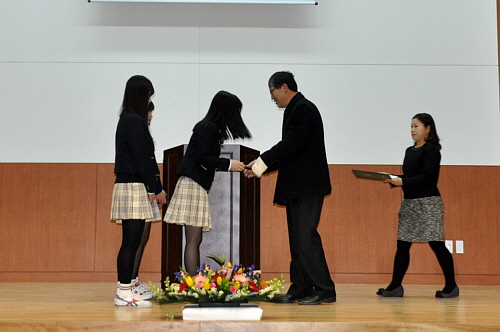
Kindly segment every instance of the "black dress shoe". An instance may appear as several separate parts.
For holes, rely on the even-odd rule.
[[[383,288],[379,288],[376,294],[383,297],[403,297],[404,293],[404,289],[402,285],[401,285],[392,290],[393,291],[388,291]]]
[[[286,294],[284,295],[275,295],[273,299],[272,298],[272,302],[277,303],[294,303],[301,299],[305,297],[304,295]]]
[[[322,303],[332,303],[336,302],[336,295],[332,293],[324,293],[316,295],[311,295],[301,299],[297,301],[301,305],[318,305]]]
[[[449,298],[458,297],[459,295],[459,288],[458,286],[454,286],[456,287],[449,293],[445,293],[441,290],[436,291],[435,297],[438,298]]]

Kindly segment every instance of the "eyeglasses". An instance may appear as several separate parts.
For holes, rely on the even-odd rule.
[[[273,93],[277,88],[274,88],[270,89],[270,93],[272,96]]]

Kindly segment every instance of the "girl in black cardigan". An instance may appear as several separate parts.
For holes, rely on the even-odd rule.
[[[239,161],[220,157],[221,146],[226,139],[248,138],[252,137],[241,117],[242,104],[238,97],[225,91],[220,91],[214,97],[207,114],[202,120],[195,125],[185,154],[179,165],[176,173],[180,176],[165,215],[164,222],[185,225],[186,243],[184,253],[184,263],[186,271],[191,275],[195,275],[200,265],[200,257],[199,248],[202,241],[202,232],[211,230],[211,221],[208,200],[208,192],[212,184],[216,171],[244,171],[245,164]]]
[[[151,97],[154,93],[153,85],[146,77],[137,75],[130,78],[127,82],[119,121],[117,127],[115,141],[116,146],[115,163],[115,170],[116,178],[113,192],[111,220],[122,220],[122,244],[117,258],[118,280],[118,287],[114,302],[116,306],[150,307],[152,302],[143,300],[133,292],[132,283],[134,264],[143,233],[146,221],[161,220],[158,204],[166,204],[166,194],[162,187],[159,175],[159,170],[154,153],[154,144],[148,126],[148,114]]]

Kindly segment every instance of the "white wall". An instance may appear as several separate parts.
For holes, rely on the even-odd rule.
[[[152,130],[157,146],[157,161],[162,162],[161,150],[188,142],[192,126],[204,116],[213,95],[221,89],[237,94],[244,103],[243,116],[254,137],[243,144],[263,151],[279,140],[282,114],[270,100],[267,84],[270,75],[279,70],[290,70],[295,74],[300,90],[320,108],[324,119],[329,162],[333,164],[401,164],[405,147],[411,144],[409,129],[411,117],[418,112],[430,112],[435,118],[443,146],[443,164],[480,165],[500,165],[500,132],[496,5],[496,0],[323,0],[318,6],[300,5],[253,5],[126,3],[89,3],[85,0],[1,0],[0,5],[0,109],[3,115],[0,124],[0,162],[114,162],[114,133],[126,79],[135,74],[143,74],[151,79],[156,89],[154,118]]]

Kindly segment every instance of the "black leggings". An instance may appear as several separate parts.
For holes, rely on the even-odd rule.
[[[130,284],[133,276],[134,265],[136,254],[140,244],[145,224],[145,220],[130,219],[130,220],[122,220],[122,244],[118,254],[117,262],[118,278],[119,282],[125,284]]]
[[[132,278],[134,279],[138,277],[139,270],[142,259],[143,253],[146,245],[149,239],[151,226],[152,222],[146,222],[144,228],[143,233],[141,238],[141,242],[137,250],[134,265],[133,273]]]
[[[454,289],[456,285],[453,259],[451,254],[443,241],[430,241],[429,244],[434,252],[442,270],[445,278],[445,286],[443,290],[445,293],[449,293]],[[412,243],[398,240],[397,243],[397,249],[394,261],[393,275],[391,283],[386,289],[386,290],[390,291],[401,285],[405,274],[408,268],[410,261],[410,250]]]

